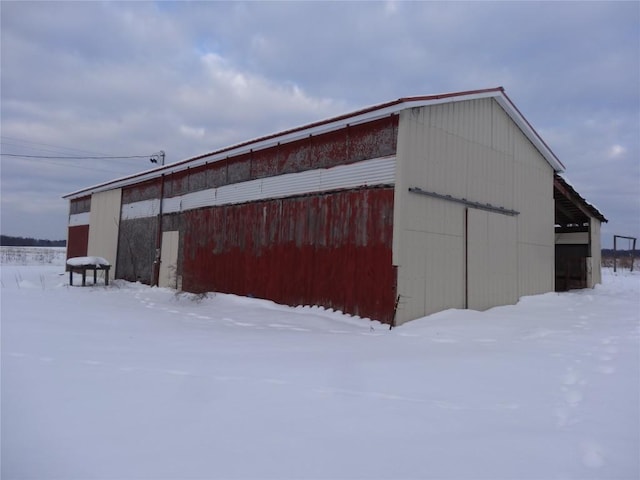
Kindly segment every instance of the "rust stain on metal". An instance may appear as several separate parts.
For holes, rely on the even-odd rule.
[[[70,207],[69,211],[70,215],[89,212],[91,208],[91,196],[87,196],[79,198],[70,200]]]
[[[140,201],[159,198],[159,194],[160,184],[157,178],[148,181],[140,183],[134,186],[122,188],[122,204],[127,204]]]
[[[393,187],[377,187],[307,195],[192,210],[162,216],[161,231],[179,230],[180,238],[177,269],[183,280],[183,289],[194,292],[215,291],[266,298],[289,305],[311,304],[324,306],[386,322],[392,322],[396,293],[396,274],[392,262]],[[259,178],[334,166],[396,154],[398,115],[392,116],[248,153],[166,175],[164,198]],[[122,221],[120,227],[117,270],[119,278],[152,282],[155,239],[160,234],[157,218]],[[123,189],[122,204],[160,198],[160,179],[156,179]]]
[[[187,169],[167,175],[165,187],[165,198],[181,195],[196,191],[250,180],[320,168],[326,168],[394,154],[397,142],[398,116],[394,115],[374,121],[302,139],[296,141],[246,153],[192,169]],[[155,180],[123,190],[123,204],[151,198],[158,198],[159,182]]]
[[[393,188],[372,188],[286,199],[280,199],[236,205],[199,209],[184,213],[183,261],[182,265],[183,289],[194,292],[215,291],[266,298],[289,305],[316,304],[387,322],[392,320],[395,297],[395,272],[391,259],[393,195]]]

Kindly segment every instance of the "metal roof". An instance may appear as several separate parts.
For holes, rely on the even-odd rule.
[[[564,172],[564,166],[504,92],[504,87],[423,96],[405,97],[389,102],[376,105],[281,132],[261,137],[212,152],[103,183],[64,195],[63,198],[68,199],[80,198],[98,192],[127,186],[159,177],[164,174],[169,174],[196,167],[231,157],[316,135],[367,122],[398,113],[404,109],[486,98],[494,98],[543,156],[556,172]]]
[[[564,179],[558,175],[554,175],[554,192],[556,224],[561,225],[580,224],[588,222],[589,217],[593,217],[604,223],[608,221],[597,208],[590,204]]]

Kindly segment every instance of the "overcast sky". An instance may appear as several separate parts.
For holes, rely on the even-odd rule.
[[[3,234],[53,239],[66,239],[68,205],[62,194],[152,167],[147,158],[100,160],[34,159],[11,157],[5,154],[60,156],[147,156],[164,149],[168,163],[206,153],[231,144],[401,97],[501,86],[567,168],[565,178],[610,220],[603,227],[603,245],[610,246],[612,234],[640,236],[640,2],[420,2],[243,3],[203,2],[17,2],[1,1],[1,229]]]

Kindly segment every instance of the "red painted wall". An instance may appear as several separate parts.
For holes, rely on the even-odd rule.
[[[392,321],[396,290],[396,278],[392,260],[393,187],[354,190],[201,209],[185,212],[182,262],[183,288],[192,292],[215,291],[269,299],[289,305],[319,305],[388,323]]]
[[[67,259],[70,258],[82,256],[86,256],[88,247],[89,225],[80,225],[76,226],[68,227],[67,255]]]

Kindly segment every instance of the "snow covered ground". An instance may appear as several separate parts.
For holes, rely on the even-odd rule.
[[[519,304],[485,311],[445,311],[390,331],[383,325],[315,308],[288,308],[265,301],[218,294],[197,296],[118,281],[111,286],[69,287],[63,257],[52,265],[2,265],[2,419],[2,478],[125,479],[249,478],[530,479],[637,479],[640,475],[640,274],[604,271],[604,284],[596,289],[523,298]]]

